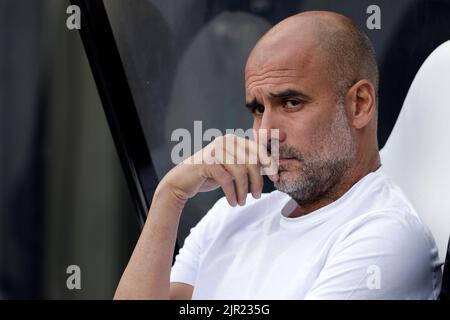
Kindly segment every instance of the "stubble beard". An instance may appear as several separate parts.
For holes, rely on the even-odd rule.
[[[350,168],[356,155],[356,148],[346,116],[343,101],[337,104],[338,112],[331,126],[318,135],[314,142],[317,147],[313,153],[306,154],[291,146],[283,145],[279,146],[279,154],[280,158],[293,158],[298,160],[291,164],[296,168],[280,165],[279,168],[279,175],[280,179],[274,184],[277,189],[291,196],[297,203],[300,207],[312,204],[325,197],[332,197],[332,193],[334,188],[341,180],[346,171]]]

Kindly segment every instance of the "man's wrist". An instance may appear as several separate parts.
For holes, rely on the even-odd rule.
[[[154,194],[152,204],[157,203],[161,203],[173,209],[181,212],[185,205],[188,199],[184,199],[176,192],[172,186],[162,180],[161,182],[157,187]]]

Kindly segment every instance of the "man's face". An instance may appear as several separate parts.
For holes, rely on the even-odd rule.
[[[251,54],[246,67],[246,103],[254,117],[254,130],[266,129],[270,134],[270,129],[279,129],[279,180],[274,184],[277,189],[287,193],[297,201],[299,205],[313,203],[325,195],[341,178],[350,165],[356,154],[355,142],[347,118],[343,99],[338,99],[327,69],[328,67],[314,48],[314,44],[305,42],[302,51],[297,45],[284,42],[282,47],[276,43],[258,48]]]

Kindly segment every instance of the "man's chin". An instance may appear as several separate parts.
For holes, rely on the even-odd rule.
[[[275,188],[280,191],[288,193],[292,191],[292,189],[295,189],[293,185],[296,185],[295,180],[293,176],[292,177],[293,173],[287,170],[283,170],[278,172],[279,179],[276,181],[274,183]]]

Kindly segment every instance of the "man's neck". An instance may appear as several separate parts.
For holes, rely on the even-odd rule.
[[[293,218],[306,215],[334,202],[344,195],[350,188],[368,174],[377,170],[381,165],[381,163],[378,151],[373,154],[374,155],[366,160],[364,157],[359,158],[353,166],[348,170],[347,170],[338,183],[337,183],[331,188],[318,200],[309,204],[302,204],[302,206],[298,206],[288,217]]]

